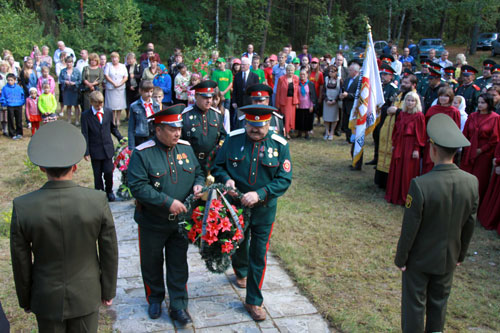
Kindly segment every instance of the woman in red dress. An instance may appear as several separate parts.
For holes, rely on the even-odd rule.
[[[387,185],[385,198],[388,202],[401,205],[405,203],[406,198],[409,188],[411,179],[420,175],[420,150],[424,147],[426,135],[425,128],[425,117],[422,112],[422,109],[419,97],[415,92],[410,92],[405,96],[403,109],[395,123],[392,135],[393,149],[392,156]]]
[[[476,176],[479,182],[479,194],[481,203],[487,189],[492,167],[492,162],[494,150],[500,139],[500,116],[494,112],[493,98],[487,94],[481,94],[478,99],[477,111],[470,114],[468,119],[465,125],[463,133],[472,144],[468,147],[464,148],[460,168]]]
[[[460,129],[461,119],[461,115],[459,110],[452,105],[455,96],[452,88],[447,86],[439,89],[438,94],[437,104],[428,109],[425,115],[425,121],[426,125],[431,117],[436,114],[441,113],[448,115],[457,125]],[[429,149],[430,145],[429,144],[427,134],[426,137],[426,142],[422,158],[422,175],[428,172],[434,167],[434,163],[430,160]]]
[[[295,67],[290,63],[286,68],[286,75],[281,76],[278,80],[276,92],[276,106],[284,117],[285,134],[287,139],[290,139],[290,132],[295,129],[295,119],[296,109],[299,103],[299,78],[294,75]]]
[[[494,166],[494,171],[487,190],[478,212],[478,218],[483,227],[488,230],[497,229],[497,231],[500,235],[500,164],[500,143],[497,143],[493,161]]]

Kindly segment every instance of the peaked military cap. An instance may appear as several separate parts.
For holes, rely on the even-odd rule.
[[[454,76],[456,69],[457,68],[453,66],[449,66],[449,67],[444,68],[444,72],[447,74]]]
[[[57,121],[48,123],[40,128],[31,139],[28,146],[28,155],[32,163],[38,166],[46,168],[64,168],[72,166],[78,163],[83,157],[86,151],[86,141],[79,129],[65,121]]]
[[[462,75],[467,76],[469,76],[473,74],[477,74],[479,72],[475,68],[469,65],[464,65],[461,67],[461,71]]]
[[[498,64],[497,64],[493,66],[491,70],[491,73],[500,73],[500,65]]]
[[[405,68],[403,71],[403,76],[405,77],[410,75],[414,75],[414,74],[409,68]]]
[[[442,147],[449,148],[457,148],[470,146],[470,143],[462,133],[460,129],[454,121],[448,116],[444,114],[436,114],[430,118],[427,127],[427,133],[430,139],[430,142]]]
[[[433,68],[438,71],[441,71],[442,67],[443,68],[440,64],[430,61],[429,63],[429,67],[432,68]]]
[[[380,56],[380,60],[383,62],[387,62],[391,63],[394,62],[395,59],[394,58],[392,55],[383,54]]]
[[[380,67],[379,73],[382,74],[395,74],[395,70],[389,65],[387,63],[383,63]]]
[[[278,111],[277,108],[271,106],[265,105],[247,105],[238,109],[245,114],[245,118],[246,122],[253,126],[260,127],[264,126],[271,120],[273,112]]]
[[[196,94],[198,94],[205,97],[213,97],[217,84],[215,81],[209,80],[205,80],[193,87],[192,89],[194,89]]]
[[[487,59],[483,61],[483,66],[484,68],[488,68],[491,69],[495,64],[496,66],[496,62],[490,59]]]
[[[424,59],[420,61],[420,62],[423,68],[424,67],[429,67],[429,64],[432,62],[428,59]]]
[[[263,100],[270,97],[273,93],[273,89],[268,86],[269,85],[261,84],[260,83],[251,86],[246,89],[246,94],[250,96],[252,99]]]
[[[182,127],[183,125],[182,117],[181,113],[185,108],[185,104],[176,104],[165,109],[148,117],[148,119],[153,119],[155,124],[166,124],[172,127]]]
[[[429,67],[429,75],[433,77],[439,77],[440,79],[441,75],[441,72],[432,67]]]

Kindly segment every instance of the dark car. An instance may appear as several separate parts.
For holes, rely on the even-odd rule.
[[[352,51],[353,55],[351,56],[355,59],[356,58],[364,58],[364,53],[366,49],[366,41],[358,41],[354,46]],[[387,42],[382,40],[383,41],[375,41],[374,44],[375,51],[377,55],[380,55],[383,51],[384,47],[388,45],[388,43]]]
[[[477,43],[477,49],[490,50],[492,49],[492,43],[499,37],[499,33],[483,33],[479,35]]]
[[[420,57],[420,59],[423,59],[428,58],[430,49],[434,49],[436,52],[436,58],[440,57],[442,52],[445,51],[443,42],[441,39],[437,38],[426,38],[420,40],[417,46],[418,46]]]

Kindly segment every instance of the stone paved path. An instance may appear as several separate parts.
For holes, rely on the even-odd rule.
[[[117,295],[110,310],[116,318],[113,328],[121,332],[249,332],[311,332],[318,333],[331,331],[327,323],[312,304],[302,295],[284,270],[280,268],[276,258],[269,254],[266,275],[263,286],[264,304],[267,314],[267,319],[259,323],[254,322],[244,308],[245,290],[234,287],[235,276],[230,268],[225,274],[215,274],[208,272],[195,246],[190,246],[188,254],[189,270],[188,290],[189,296],[189,312],[193,319],[193,326],[182,329],[177,328],[168,315],[165,303],[162,304],[162,316],[156,320],[149,319],[140,270],[137,234],[137,227],[133,217],[134,208],[132,201],[111,203],[111,208],[114,216],[119,244],[119,265],[117,289]]]

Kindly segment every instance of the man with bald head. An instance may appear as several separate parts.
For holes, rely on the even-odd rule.
[[[66,56],[72,56],[74,60],[76,57],[74,51],[70,47],[66,47],[64,42],[62,41],[58,41],[57,46],[58,44],[58,48],[55,50],[53,58],[54,60],[54,65],[61,61],[60,58],[61,51],[66,53]]]

